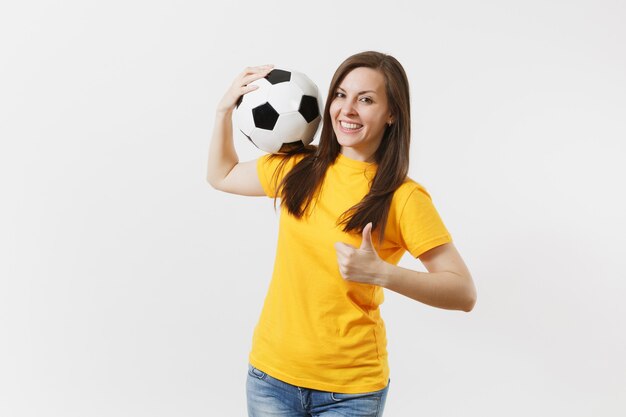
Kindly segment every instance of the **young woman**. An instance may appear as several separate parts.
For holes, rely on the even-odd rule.
[[[332,79],[325,108],[319,145],[306,147],[281,155],[266,155],[249,162],[240,163],[233,145],[231,116],[238,99],[255,88],[251,82],[267,75],[272,66],[248,67],[237,77],[218,105],[208,164],[208,182],[216,189],[235,194],[281,198],[279,236],[274,271],[260,318],[254,332],[248,367],[247,394],[249,416],[381,416],[390,384],[385,326],[379,310],[385,288],[435,307],[470,312],[475,304],[476,292],[472,278],[424,187],[408,177],[410,133],[409,85],[404,69],[393,56],[370,51],[351,56],[340,65]],[[397,263],[406,251],[421,261],[428,273],[398,267]]]

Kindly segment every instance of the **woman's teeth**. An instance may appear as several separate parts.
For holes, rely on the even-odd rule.
[[[362,127],[362,125],[352,123],[348,123],[341,121],[340,123],[343,128],[345,129],[354,130],[358,129]]]

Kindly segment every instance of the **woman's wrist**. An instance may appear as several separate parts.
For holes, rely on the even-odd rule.
[[[391,277],[395,266],[381,259],[380,258],[380,262],[376,276],[376,285],[383,287],[386,287]]]
[[[216,117],[228,117],[232,116],[233,112],[233,109],[229,108],[227,109],[217,109],[215,113],[216,113]]]

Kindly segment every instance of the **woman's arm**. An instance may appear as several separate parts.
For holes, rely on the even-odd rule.
[[[477,294],[471,275],[459,253],[452,242],[441,245],[422,254],[419,258],[429,272],[427,273],[406,269],[386,262],[378,256],[371,240],[371,222],[363,230],[363,239],[360,247],[356,248],[340,241],[335,244],[339,270],[344,279],[369,284],[378,285],[426,304],[440,308],[454,310],[471,311],[476,303]]]
[[[254,196],[261,196],[265,195],[257,175],[256,166],[256,160],[240,163],[233,142],[232,113],[240,96],[256,89],[255,85],[247,86],[254,80],[262,78],[270,71],[272,67],[250,67],[245,69],[234,81],[218,105],[215,116],[215,122],[209,150],[207,173],[207,182],[216,189],[226,192],[243,195]]]
[[[230,193],[249,196],[264,196],[265,193],[258,178],[256,166],[257,162],[256,160],[240,163],[233,144],[232,125],[232,111],[216,113],[214,128],[209,151],[207,174],[207,182],[214,188],[218,190]]]
[[[428,271],[427,273],[404,268],[384,262],[381,266],[378,285],[434,307],[453,310],[471,311],[476,303],[477,295],[476,289],[469,271],[453,243],[449,242],[434,248],[422,254],[419,258]]]

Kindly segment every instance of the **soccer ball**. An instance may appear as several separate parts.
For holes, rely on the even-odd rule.
[[[235,120],[240,131],[258,148],[269,153],[279,153],[295,147],[305,146],[311,143],[319,127],[322,112],[321,99],[317,86],[304,74],[300,72],[282,69],[274,69],[263,78],[253,81],[250,85],[259,85],[257,89],[245,94],[240,98],[234,113]]]

